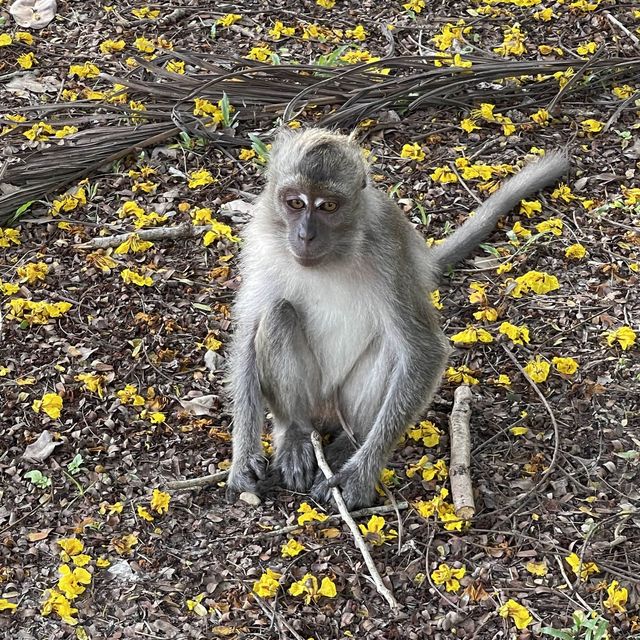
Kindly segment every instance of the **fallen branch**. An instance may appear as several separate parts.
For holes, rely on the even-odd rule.
[[[127,240],[133,235],[138,235],[140,239],[147,240],[156,240],[175,239],[200,235],[210,229],[211,225],[194,226],[189,222],[185,222],[175,226],[159,227],[134,231],[110,236],[96,237],[84,243],[76,245],[75,248],[84,249],[98,249],[116,247]]]
[[[213,474],[191,479],[176,481],[171,481],[166,484],[168,489],[177,490],[187,490],[209,486],[217,483],[226,479],[228,475],[228,471],[224,470]]]
[[[385,599],[394,612],[399,609],[399,604],[395,599],[393,593],[385,586],[373,560],[365,542],[361,535],[357,525],[349,512],[339,489],[334,487],[332,490],[332,495],[338,507],[341,516],[352,532],[356,545],[361,553],[377,590]],[[327,479],[333,478],[333,474],[325,459],[323,452],[320,434],[314,430],[311,435],[311,441],[315,452],[318,465]]]
[[[449,473],[450,478],[452,499],[456,515],[463,520],[469,520],[475,516],[475,506],[470,471],[470,429],[471,405],[473,398],[469,385],[460,385],[454,393],[454,405],[450,417],[450,441],[451,457]]]

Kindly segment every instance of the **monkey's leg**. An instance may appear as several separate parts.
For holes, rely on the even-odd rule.
[[[316,472],[315,457],[310,439],[312,428],[311,418],[314,404],[317,400],[320,383],[320,371],[316,359],[309,346],[300,317],[291,303],[286,300],[280,300],[261,319],[255,340],[258,372],[261,388],[274,417],[274,440],[275,454],[272,466],[275,473],[273,480],[279,481],[287,488],[297,491],[308,491]]]
[[[315,498],[327,502],[330,498],[331,487],[340,487],[347,506],[351,509],[370,505],[375,497],[375,488],[382,470],[393,447],[406,428],[429,403],[440,381],[449,350],[441,334],[431,333],[428,341],[421,345],[414,344],[404,349],[400,347],[393,362],[388,362],[391,371],[382,402],[362,445],[330,481],[324,481],[319,485],[314,486],[313,494]],[[368,384],[376,386],[378,381],[369,379]],[[357,432],[362,433],[360,424]],[[368,385],[363,379],[362,385]],[[379,372],[380,367],[373,369]]]

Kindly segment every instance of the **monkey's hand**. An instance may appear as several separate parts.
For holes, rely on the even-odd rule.
[[[343,466],[341,470],[328,480],[316,481],[311,492],[312,497],[318,501],[326,503],[331,499],[331,490],[334,486],[340,489],[347,507],[351,511],[356,509],[370,506],[374,503],[376,495],[375,487],[378,477],[372,476],[370,468],[360,462],[355,456]]]
[[[241,459],[233,461],[227,482],[226,495],[227,501],[231,503],[235,502],[239,494],[243,492],[249,492],[259,495],[258,483],[264,479],[266,475],[267,465],[267,460],[261,453],[256,453],[245,456]]]

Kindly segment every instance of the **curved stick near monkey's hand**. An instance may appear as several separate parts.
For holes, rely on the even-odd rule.
[[[385,599],[394,612],[399,611],[399,605],[390,589],[385,586],[356,523],[350,514],[338,488],[334,487],[332,490],[332,495],[343,519],[353,534],[356,545],[361,553],[377,590]],[[324,457],[320,433],[314,430],[311,434],[311,440],[315,452],[318,465],[328,480],[332,478],[333,474]]]

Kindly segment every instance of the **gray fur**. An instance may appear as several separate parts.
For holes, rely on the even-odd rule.
[[[321,129],[282,133],[273,147],[266,188],[256,202],[254,217],[245,229],[241,268],[243,283],[236,300],[234,315],[237,322],[232,355],[231,380],[234,406],[233,459],[228,485],[230,499],[242,491],[258,492],[267,480],[260,440],[265,401],[273,415],[275,456],[271,467],[284,486],[301,492],[310,489],[316,499],[329,500],[331,486],[340,486],[350,509],[370,504],[374,499],[377,480],[397,439],[427,408],[440,381],[450,349],[429,298],[443,269],[462,257],[493,229],[496,220],[525,195],[558,177],[567,160],[554,155],[513,177],[435,252],[427,250],[424,241],[394,203],[367,182],[367,168],[358,145],[350,139]],[[326,452],[336,476],[330,484],[317,473],[308,435],[313,427],[334,435],[340,422],[335,401],[359,444],[356,451],[340,431]],[[318,196],[340,199],[340,212],[331,216],[312,210],[294,216],[286,203],[291,193],[311,202]],[[301,226],[308,217],[318,218],[318,233],[311,243],[302,241]],[[313,264],[303,261],[306,256],[313,256]]]

